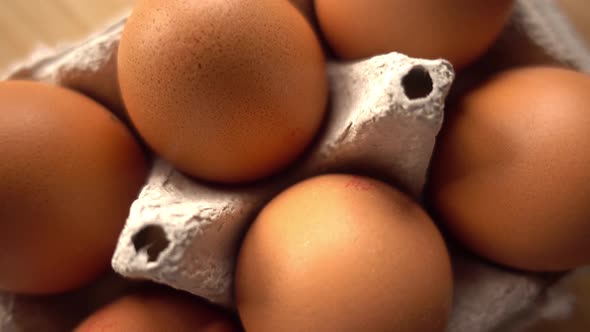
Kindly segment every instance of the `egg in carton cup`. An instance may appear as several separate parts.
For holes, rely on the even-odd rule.
[[[437,135],[443,122],[445,101],[455,77],[452,67],[444,60],[427,60],[411,58],[399,53],[391,53],[356,62],[329,62],[327,69],[330,86],[330,109],[321,134],[302,158],[280,175],[249,186],[229,187],[202,183],[183,174],[166,161],[155,156],[150,176],[132,207],[112,260],[114,270],[125,277],[150,280],[189,292],[226,307],[233,307],[232,283],[236,256],[241,239],[257,212],[272,198],[290,185],[318,174],[341,172],[369,174],[393,184],[420,201]],[[568,22],[552,1],[519,0],[516,6],[511,21],[493,48],[454,83],[457,91],[492,72],[509,67],[532,64],[559,64],[590,73],[590,54]],[[454,274],[454,304],[448,330],[452,332],[491,331],[500,327],[519,313],[537,305],[539,297],[555,280],[555,276],[518,272],[497,267],[457,249],[451,249]],[[53,50],[43,49],[8,71],[4,78],[46,81],[77,90],[103,103],[122,118],[126,117],[118,86],[116,56],[119,40],[126,18],[80,43]],[[61,297],[39,299],[8,294],[0,294],[0,331],[63,331],[87,313],[73,312],[66,318],[56,319],[70,310],[66,306],[56,307]],[[111,284],[113,280],[107,279],[79,292],[91,292],[104,283]]]

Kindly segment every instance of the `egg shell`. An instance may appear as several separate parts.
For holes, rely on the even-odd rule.
[[[536,306],[539,295],[551,281],[538,275],[503,269],[460,252],[454,254],[455,283],[454,306],[448,331],[453,332],[495,331],[504,332],[507,328],[501,324],[520,310]],[[540,61],[552,61],[590,72],[590,53],[553,0],[518,0],[511,22],[492,51],[498,59],[481,65],[490,69],[527,63],[532,60],[526,57],[539,55]],[[81,81],[87,82],[89,92],[103,91],[118,85],[112,61],[125,20],[124,17],[108,29],[81,42],[60,47],[56,50],[39,49],[28,58],[7,69],[0,77],[8,77],[46,81],[76,88]],[[0,331],[63,331],[68,329],[55,320],[43,319],[49,315],[69,315],[68,306],[56,308],[55,304],[10,294],[0,294]],[[167,197],[172,199],[163,199],[163,204],[175,204],[174,194],[168,194],[162,189],[153,192],[153,197]],[[106,94],[109,103],[121,102],[116,96]],[[232,243],[219,243],[216,249],[229,247]],[[27,330],[22,327],[32,325],[40,328]],[[468,74],[458,81],[469,81]],[[101,84],[93,84],[96,78],[100,78]],[[225,201],[220,197],[214,201]],[[80,304],[86,303],[81,299]]]
[[[153,150],[180,170],[198,179],[219,183],[247,183],[266,178],[283,170],[300,157],[316,136],[323,122],[326,109],[328,84],[325,73],[325,61],[319,40],[309,24],[297,9],[286,0],[213,0],[191,1],[167,0],[143,0],[137,2],[123,32],[118,52],[118,74],[122,95],[133,125],[143,139]]]
[[[91,36],[87,39],[75,44],[66,44],[57,46],[54,50],[39,47],[31,54],[27,60],[8,68],[5,73],[0,73],[0,80],[10,79],[15,80],[19,79],[41,81],[58,85],[78,91],[102,103],[122,120],[128,119],[123,103],[117,77],[117,50],[121,33],[126,18],[122,18],[104,30]]]
[[[395,51],[414,57],[433,59],[444,58],[449,61],[459,70],[470,64],[487,51],[499,35],[510,16],[514,0],[421,0],[408,2],[403,0],[374,0],[370,2],[361,0],[316,0],[314,2],[320,29],[326,40],[337,55],[344,59],[361,59],[376,55]]]
[[[96,102],[74,91],[48,84],[30,81],[0,81],[0,147],[2,161],[0,170],[0,289],[30,294],[58,293],[76,288],[94,280],[108,269],[111,256],[131,203],[145,182],[148,166],[142,149],[130,132],[112,113]]]
[[[365,177],[346,174],[328,174],[313,177],[287,188],[265,205],[248,230],[240,247],[235,275],[236,305],[244,328],[249,331],[267,332],[274,331],[337,331],[341,332],[372,331],[407,331],[440,332],[445,330],[452,301],[452,277],[450,261],[446,245],[438,229],[424,210],[408,196],[380,181]]]
[[[590,174],[587,169],[590,164],[590,119],[586,111],[590,106],[590,76],[570,70],[552,67],[530,67],[503,71],[468,92],[448,109],[445,126],[439,136],[432,164],[428,197],[440,223],[458,240],[476,253],[497,263],[520,269],[536,271],[563,271],[590,264]]]
[[[144,282],[132,281],[110,271],[106,276],[87,286],[70,292],[46,296],[28,296],[5,293],[0,294],[0,331],[5,332],[57,332],[70,331],[89,315],[96,310],[120,297],[133,292],[143,290],[154,286]]]
[[[313,4],[314,0],[289,0],[289,2],[295,6],[306,18],[309,21],[315,24],[315,19],[316,21],[314,6]]]
[[[319,173],[346,171],[362,171],[380,174],[416,197],[420,197],[436,135],[441,125],[444,100],[453,78],[452,68],[446,62],[414,59],[395,53],[359,62],[329,64],[328,73],[332,88],[331,107],[324,131],[308,155],[284,175],[257,186],[238,188],[219,187],[193,181],[162,160],[157,161],[146,186],[132,207],[128,221],[122,233],[112,261],[115,270],[128,277],[149,279],[191,292],[225,305],[232,305],[232,276],[238,244],[249,223],[260,208],[277,193],[294,182]],[[409,99],[405,89],[413,86],[404,83],[409,77],[424,84],[417,84],[426,87],[422,98]],[[142,248],[158,241],[165,244],[160,252],[151,256]],[[149,239],[143,235],[149,233],[156,236]]]
[[[121,332],[161,332],[165,331],[184,332],[239,332],[241,329],[235,318],[202,300],[185,293],[164,289],[160,289],[131,293],[113,301],[91,315],[73,330],[76,332],[94,332],[98,331]]]

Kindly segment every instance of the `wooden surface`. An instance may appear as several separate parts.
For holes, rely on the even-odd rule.
[[[60,42],[73,41],[80,39],[103,26],[126,9],[132,6],[135,0],[0,0],[0,71],[9,64],[27,55],[39,45],[54,46]]]
[[[99,28],[124,10],[133,5],[136,0],[0,0],[0,70],[9,64],[27,55],[39,44],[53,46],[60,42],[80,39]],[[579,30],[590,40],[590,0],[555,0],[561,2],[574,21],[578,23]]]
[[[133,5],[136,0],[0,0],[0,72],[7,65],[24,57],[38,45],[54,46],[61,42],[77,40],[96,30]],[[562,4],[580,31],[590,43],[590,0],[555,0]],[[584,317],[587,325],[590,312],[590,301],[584,308],[586,313]],[[590,281],[585,281],[586,286],[590,285]],[[541,331],[562,331],[560,330],[546,330]]]

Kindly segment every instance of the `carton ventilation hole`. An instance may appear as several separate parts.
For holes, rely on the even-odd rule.
[[[137,253],[142,252],[146,252],[148,256],[148,262],[152,262],[157,261],[161,252],[167,248],[170,242],[168,239],[164,230],[161,226],[153,225],[145,227],[132,236],[132,242]]]
[[[422,66],[414,66],[402,79],[402,86],[406,95],[410,100],[422,98],[426,97],[432,92],[433,88],[433,82],[431,77],[427,69]]]

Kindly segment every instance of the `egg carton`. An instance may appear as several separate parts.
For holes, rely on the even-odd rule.
[[[329,61],[327,69],[330,85],[331,102],[325,125],[317,139],[301,160],[278,176],[250,186],[234,188],[201,183],[182,174],[167,162],[156,157],[148,180],[132,207],[112,260],[113,270],[130,279],[147,279],[187,291],[224,306],[233,307],[232,280],[235,259],[240,241],[258,210],[276,194],[290,185],[313,175],[331,172],[353,172],[373,175],[389,182],[420,200],[437,134],[441,128],[445,101],[455,74],[447,61],[415,59],[395,52],[356,62]],[[500,268],[453,247],[452,260],[455,276],[454,305],[449,327],[450,332],[487,332],[500,328],[519,313],[538,305],[539,298],[556,279],[552,276],[518,272]],[[524,64],[543,63],[560,64],[590,73],[590,53],[552,0],[519,0],[510,23],[492,49],[473,67],[467,71],[454,83],[457,91],[496,70]],[[53,50],[41,49],[26,60],[10,69],[4,78],[46,81],[75,89],[103,103],[122,118],[126,118],[116,77],[116,54],[119,38],[125,23],[125,18],[82,42]],[[0,332],[57,331],[67,330],[87,312],[70,310],[80,298],[61,305],[63,296],[39,298],[0,294]],[[92,292],[96,284],[78,292]]]

